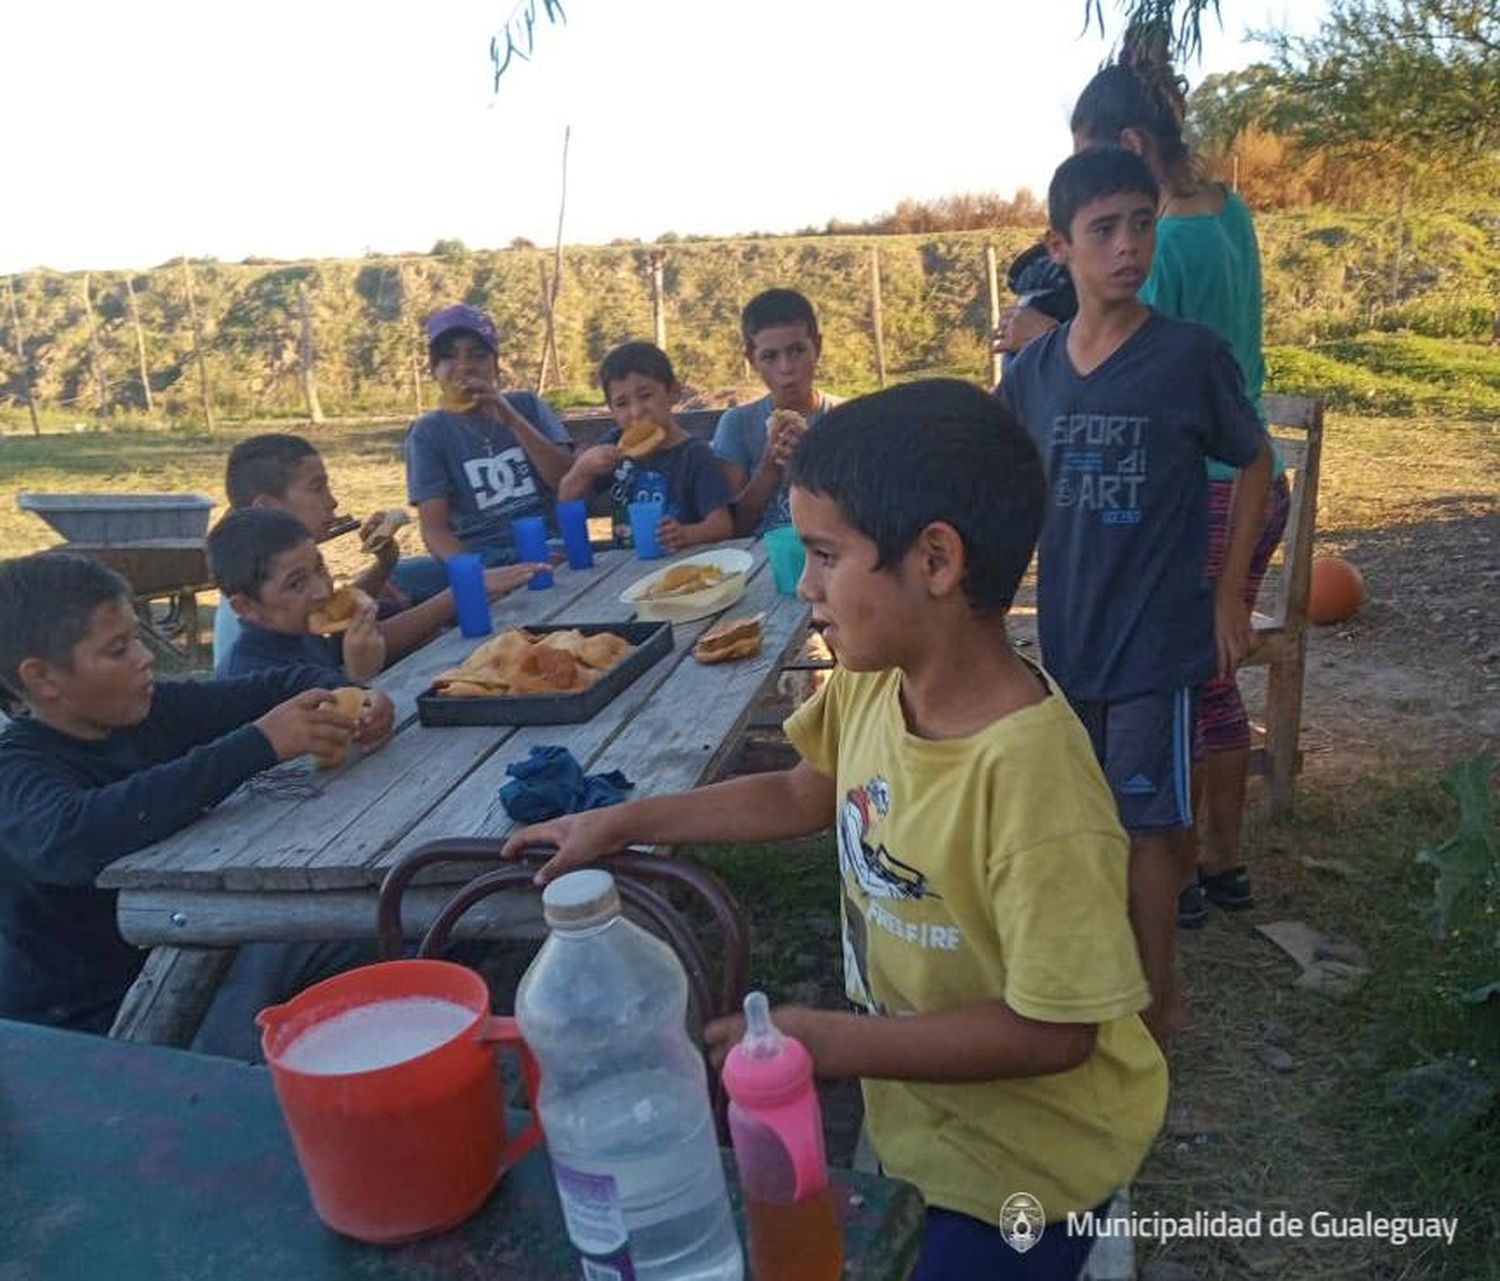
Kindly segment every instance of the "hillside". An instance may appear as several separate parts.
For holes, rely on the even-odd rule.
[[[978,379],[988,375],[983,245],[994,244],[1002,268],[1036,233],[1005,228],[931,235],[784,237],[566,249],[556,331],[563,378],[548,380],[560,404],[596,400],[591,373],[610,344],[651,333],[650,256],[663,250],[668,347],[686,384],[700,390],[747,382],[736,333],[738,309],[755,291],[773,284],[792,284],[812,296],[824,320],[826,381],[847,393],[875,383],[870,298],[870,251],[879,250],[886,368],[894,380],[940,370]],[[1266,269],[1267,336],[1273,379],[1285,390],[1325,388],[1371,410],[1500,411],[1500,358],[1485,349],[1424,340],[1489,341],[1500,294],[1500,209],[1461,214],[1423,213],[1400,226],[1391,216],[1313,210],[1264,215],[1259,223]],[[216,412],[226,418],[306,415],[298,374],[298,287],[306,287],[315,332],[317,390],[327,415],[408,415],[432,387],[412,385],[423,361],[417,320],[436,306],[460,297],[492,311],[501,329],[506,377],[520,385],[534,382],[544,340],[539,271],[551,254],[531,248],[473,252],[451,243],[443,254],[297,262],[193,263],[191,270]],[[134,291],[156,417],[189,427],[202,420],[183,268],[168,264],[143,273],[94,272],[89,279],[106,398],[117,418],[143,412],[139,355],[126,286]],[[81,276],[40,271],[10,278],[44,423],[93,421],[100,402]],[[10,431],[25,430],[24,385],[7,298],[0,300],[0,422]]]

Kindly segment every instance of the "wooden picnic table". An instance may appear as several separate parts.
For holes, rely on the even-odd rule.
[[[97,884],[119,891],[118,922],[127,941],[156,949],[122,1008],[114,1035],[185,1045],[235,946],[247,942],[374,938],[377,888],[396,858],[435,837],[500,836],[514,826],[497,798],[508,765],[543,743],[567,747],[588,772],[621,769],[635,784],[635,796],[685,789],[713,776],[725,761],[757,700],[806,631],[807,607],[798,599],[777,595],[761,543],[740,542],[753,557],[744,598],[729,611],[736,616],[764,611],[764,643],[760,656],[708,667],[691,659],[692,644],[716,618],[674,626],[674,648],[589,721],[574,725],[432,728],[417,724],[415,700],[438,672],[458,664],[479,642],[449,630],[381,675],[376,682],[395,702],[397,730],[384,748],[337,771],[319,776],[306,761],[286,764],[245,786],[187,829],[106,867]],[[495,630],[529,624],[628,621],[634,611],[618,597],[634,580],[667,562],[643,562],[627,552],[607,551],[586,571],[558,567],[551,590],[512,592],[492,608]],[[404,898],[403,923],[412,937],[422,931],[453,886],[475,874],[471,864],[426,872]],[[539,908],[533,899],[507,896],[486,901],[463,922],[467,933],[538,927]]]
[[[61,1281],[224,1281],[331,1281],[345,1278],[375,1281],[576,1281],[581,1272],[567,1240],[545,1149],[536,1149],[510,1171],[474,1217],[444,1235],[397,1248],[367,1245],[332,1233],[317,1220],[265,1069],[179,1051],[0,1020],[0,1276]],[[923,1220],[922,1200],[910,1184],[838,1169],[831,1178],[843,1229],[848,1281],[901,1281],[919,1247]],[[732,1160],[725,1166],[737,1216],[740,1210]]]

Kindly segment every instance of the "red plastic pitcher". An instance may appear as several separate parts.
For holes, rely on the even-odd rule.
[[[513,1019],[491,1016],[488,989],[479,974],[452,962],[413,959],[364,966],[313,985],[286,1004],[265,1009],[257,1016],[267,1063],[317,1214],[332,1229],[371,1243],[398,1243],[441,1232],[463,1221],[481,1205],[504,1172],[537,1144],[543,1134],[536,1120],[507,1142],[496,1045],[512,1045],[518,1054],[534,1119],[538,1071]]]

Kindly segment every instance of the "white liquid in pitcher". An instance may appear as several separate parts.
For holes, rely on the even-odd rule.
[[[304,1073],[329,1075],[359,1073],[388,1067],[420,1056],[451,1040],[474,1022],[476,1013],[467,1007],[439,998],[413,997],[374,1002],[357,1007],[315,1025],[296,1038],[279,1057],[282,1066]]]

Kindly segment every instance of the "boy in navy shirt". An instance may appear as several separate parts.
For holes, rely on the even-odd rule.
[[[286,759],[344,746],[352,736],[370,749],[390,735],[393,711],[389,698],[375,691],[358,726],[350,724],[331,701],[323,671],[289,666],[234,681],[154,683],[150,653],[140,641],[128,582],[108,568],[74,552],[49,552],[0,562],[0,680],[27,710],[0,733],[0,1017],[106,1033],[146,954],[127,944],[116,929],[116,893],[94,887],[105,865],[183,829],[254,775]],[[246,993],[246,985],[275,976],[321,977],[313,951],[256,945],[241,949],[229,976],[239,1011],[288,998],[296,988]],[[218,1000],[204,1027],[217,1026],[219,1041],[199,1040],[201,1050],[246,1056],[257,1042],[252,1021],[217,1018]]]
[[[238,637],[216,666],[217,675],[234,676],[273,667],[302,664],[323,670],[330,678],[364,682],[426,642],[455,618],[452,589],[445,589],[421,604],[382,620],[368,596],[357,605],[345,631],[332,635],[314,634],[311,617],[327,605],[335,589],[320,552],[302,522],[285,511],[250,507],[229,512],[208,535],[207,550],[217,586],[242,623]],[[492,600],[527,581],[538,569],[534,564],[490,568],[484,572],[485,587]]]
[[[1044,459],[1050,491],[1049,510],[1039,545],[1038,619],[1044,659],[1088,729],[1132,841],[1130,880],[1131,913],[1153,997],[1145,1022],[1162,1042],[1185,1017],[1174,986],[1177,893],[1194,877],[1190,788],[1194,693],[1210,676],[1232,672],[1253,644],[1248,610],[1238,593],[1260,529],[1272,463],[1266,438],[1230,349],[1207,328],[1162,317],[1136,299],[1153,257],[1158,188],[1143,160],[1124,149],[1100,148],[1075,155],[1058,168],[1049,190],[1049,250],[1071,273],[1080,300],[1077,317],[1020,351],[997,393],[1032,435]],[[1205,457],[1241,469],[1232,505],[1226,562],[1216,590],[1206,573],[1208,500]]]
[[[689,435],[674,420],[670,411],[681,390],[668,356],[650,342],[631,341],[612,349],[600,365],[599,382],[616,425],[604,443],[584,451],[558,485],[559,500],[577,500],[608,487],[612,496],[617,540],[629,528],[628,505],[640,501],[661,501],[664,506],[657,537],[667,553],[727,539],[735,533],[730,508],[732,493],[727,474],[708,444]],[[629,451],[626,433],[647,438],[649,453]]]

